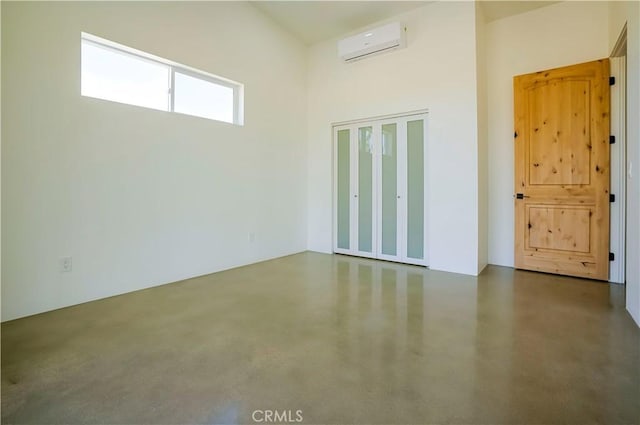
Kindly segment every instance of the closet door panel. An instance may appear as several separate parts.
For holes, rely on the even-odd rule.
[[[351,166],[350,143],[350,129],[337,130],[337,135],[336,152],[337,156],[336,165],[337,170],[336,199],[337,208],[336,221],[336,226],[337,236],[336,245],[338,249],[348,250],[351,248],[350,241],[351,217],[350,209],[351,203]]]
[[[380,148],[381,162],[381,177],[380,181],[381,201],[380,211],[381,215],[381,254],[388,256],[398,256],[398,165],[397,124],[395,123],[381,125],[381,144]]]
[[[425,211],[424,212],[425,198],[425,181],[424,177],[425,173],[424,152],[424,119],[407,121],[407,214],[406,257],[414,259],[424,259]]]
[[[374,163],[373,128],[370,126],[358,128],[358,188],[357,192],[358,216],[358,251],[371,254],[374,253],[373,233],[374,217],[374,185],[373,179]]]
[[[335,252],[427,266],[425,205],[426,195],[425,169],[426,165],[426,115],[412,115],[334,126],[334,248]]]

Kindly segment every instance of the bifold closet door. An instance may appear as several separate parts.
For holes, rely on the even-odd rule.
[[[401,164],[399,160],[399,127],[401,127],[397,121],[393,121],[381,122],[377,127],[380,134],[380,142],[378,159],[378,183],[377,188],[379,193],[377,209],[379,213],[377,231],[380,236],[378,242],[378,258],[394,261],[401,261],[402,226],[401,219],[402,215],[401,206]]]
[[[419,265],[426,265],[425,247],[426,243],[426,224],[425,195],[426,191],[425,172],[426,159],[425,142],[425,116],[414,116],[381,121],[379,129],[380,143],[378,150],[378,211],[379,215],[378,226],[379,241],[377,258]]]
[[[376,192],[375,187],[374,137],[373,126],[369,125],[355,127],[355,133],[356,139],[357,160],[355,164],[357,170],[356,185],[354,192],[354,196],[357,215],[357,231],[356,235],[357,245],[356,251],[359,255],[375,257],[375,252],[374,248],[376,243],[374,228],[374,224],[377,218],[374,209]]]
[[[336,226],[336,237],[335,252],[375,258],[377,244],[375,226],[377,219],[377,213],[375,209],[377,195],[375,177],[376,166],[375,159],[375,149],[376,139],[372,125],[361,125],[336,128],[334,136],[336,141],[335,148],[336,186],[336,208],[334,219]]]
[[[403,262],[425,265],[427,261],[426,254],[426,161],[425,117],[415,119],[406,119],[406,169],[404,173],[406,180],[406,201],[402,220],[405,224],[405,237],[403,243]]]
[[[402,117],[334,127],[334,166],[335,172],[334,225],[335,229],[334,252],[422,265],[426,265],[425,185],[425,116],[418,115],[411,117]]]

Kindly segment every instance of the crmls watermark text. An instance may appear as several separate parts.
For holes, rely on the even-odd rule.
[[[259,423],[301,423],[303,420],[303,414],[302,410],[274,410],[266,409],[264,410],[254,410],[252,414],[252,418],[254,422]]]

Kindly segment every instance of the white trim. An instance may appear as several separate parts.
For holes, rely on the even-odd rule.
[[[625,22],[624,26],[618,38],[610,56],[613,58],[614,57],[626,56],[627,38],[627,23]]]
[[[361,123],[365,123],[375,121],[380,121],[389,119],[409,117],[411,116],[428,114],[428,109],[422,109],[393,114],[389,114],[371,117],[365,118],[360,118],[352,120],[331,123],[332,127],[357,124]]]
[[[423,198],[424,206],[423,210],[424,220],[424,226],[423,233],[424,231],[423,252],[423,265],[428,267],[430,256],[428,240],[430,232],[429,223],[430,223],[429,216],[430,218],[429,209],[429,194],[430,194],[428,182],[429,160],[430,159],[428,151],[429,146],[428,142],[429,126],[428,114],[424,114],[423,121],[423,154],[424,156],[423,165],[425,169],[423,177],[424,179],[424,200]]]
[[[234,90],[234,123],[237,125],[244,126],[244,85],[239,83]]]
[[[174,68],[170,68],[169,84],[168,105],[169,111],[174,111],[175,107],[175,98],[174,94],[175,82],[175,70]]]
[[[626,209],[626,96],[626,57],[610,57],[611,76],[615,77],[615,83],[610,89],[611,99],[611,119],[610,126],[611,135],[615,136],[615,143],[611,145],[610,158],[610,176],[611,180],[610,187],[610,193],[615,194],[616,201],[610,204],[610,252],[614,252],[614,260],[610,262],[609,273],[609,282],[625,284]]]
[[[331,132],[332,140],[332,162],[331,166],[332,168],[332,209],[332,248],[334,252],[338,252],[337,221],[338,210],[337,189],[338,182],[337,173],[338,173],[337,160],[338,151],[337,146],[338,140],[337,135],[338,129],[333,127]]]

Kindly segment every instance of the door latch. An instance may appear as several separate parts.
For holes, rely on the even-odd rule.
[[[517,193],[515,196],[516,199],[520,199],[529,198],[529,196],[525,195],[522,193]]]

